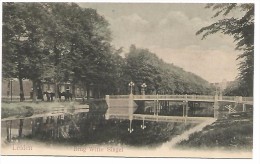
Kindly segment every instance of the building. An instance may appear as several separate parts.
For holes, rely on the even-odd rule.
[[[10,79],[2,79],[2,98],[7,99],[11,99],[11,95],[13,99],[19,99],[20,97],[20,89],[19,80],[17,78],[14,78]],[[24,95],[26,99],[30,98],[30,93],[32,90],[32,82],[29,80],[23,80],[23,85]]]
[[[11,97],[13,100],[18,99],[19,101],[20,97],[20,87],[19,80],[16,78],[4,78],[6,79],[2,79],[2,99],[5,100],[11,100]],[[31,81],[27,79],[23,80],[23,88],[25,99],[32,99],[32,95],[33,87],[32,81]],[[47,82],[42,82],[42,83],[41,87],[39,91],[43,93],[47,92],[50,93],[55,93],[56,91],[55,83]],[[87,97],[87,91],[86,91],[79,85],[75,85],[75,97],[78,98]],[[60,92],[64,92],[68,91],[71,93],[73,93],[72,85],[71,84],[67,82],[68,83],[61,83],[58,85],[59,89]],[[93,93],[91,89],[90,93],[90,97],[92,97]]]

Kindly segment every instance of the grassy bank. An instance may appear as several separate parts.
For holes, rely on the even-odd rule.
[[[36,103],[26,102],[18,102],[14,103],[2,103],[1,110],[1,119],[15,116],[18,117],[29,117],[35,114],[41,114],[59,110],[61,110],[61,107],[63,107],[69,110],[72,109],[73,109],[74,105],[78,104],[79,103],[71,102],[61,102],[63,103],[57,102],[40,102]]]
[[[66,110],[66,112],[68,112],[73,113],[76,106],[81,104],[88,104],[90,107],[91,112],[97,112],[95,113],[101,112],[105,113],[107,109],[107,106],[105,101],[101,99],[94,99],[92,100],[87,100],[83,102],[74,101],[68,102],[39,102],[35,103],[31,102],[16,102],[10,103],[2,102],[1,107],[1,119],[7,118],[10,117],[29,117],[35,114],[42,114],[46,113],[51,112]]]
[[[223,118],[219,119],[214,123],[205,127],[202,131],[194,133],[190,135],[188,140],[184,140],[177,144],[177,147],[180,148],[211,149],[217,149],[234,150],[232,149],[252,150],[253,146],[253,116],[252,112],[242,112],[234,114],[230,114]]]

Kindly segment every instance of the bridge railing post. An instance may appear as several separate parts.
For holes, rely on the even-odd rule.
[[[219,100],[222,100],[223,98],[222,91],[219,96]]]
[[[185,101],[183,101],[183,118],[185,115],[185,106],[184,108]]]
[[[218,96],[219,95],[215,94],[214,99],[214,101],[217,101],[218,100]]]
[[[238,99],[238,103],[242,103],[243,101],[243,100],[242,96],[239,96]]]
[[[186,101],[186,112],[185,116],[187,119],[188,115],[188,109],[189,111],[188,101]]]
[[[218,112],[219,106],[218,101],[219,99],[218,94],[215,94],[213,107],[214,117],[215,118],[219,117],[218,116]],[[221,99],[222,101],[222,96]]]
[[[156,100],[154,100],[154,112],[153,110],[155,116],[156,112]]]
[[[197,99],[196,95],[192,95],[192,99]]]
[[[246,110],[246,104],[243,104],[243,112],[247,111]]]
[[[156,113],[157,117],[160,109],[159,99],[159,95],[157,93],[156,98]]]

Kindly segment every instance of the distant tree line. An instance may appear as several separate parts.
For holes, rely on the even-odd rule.
[[[207,81],[196,75],[192,73],[184,71],[183,69],[172,64],[166,63],[161,59],[160,59],[153,53],[146,49],[138,49],[133,44],[130,48],[130,52],[126,54],[125,64],[124,69],[125,77],[124,79],[128,80],[133,80],[136,84],[136,92],[141,93],[141,87],[142,83],[146,83],[147,87],[146,89],[148,93],[161,94],[212,94],[212,88]]]
[[[111,33],[109,29],[109,24],[105,18],[98,14],[96,10],[89,8],[82,8],[74,3],[15,3],[7,2],[3,4],[3,46],[2,61],[3,78],[18,78],[20,83],[20,95],[23,99],[23,90],[22,79],[30,79],[33,83],[33,100],[36,101],[37,87],[41,85],[42,81],[54,82],[57,90],[60,83],[68,81],[74,86],[79,83],[86,91],[90,91],[90,86],[94,84],[96,91],[99,95],[112,94],[124,94],[129,93],[128,83],[132,81],[136,83],[135,92],[140,92],[140,85],[145,82],[147,85],[146,91],[150,93],[179,94],[208,94],[212,91],[207,81],[191,73],[186,72],[172,64],[165,63],[154,54],[145,49],[139,49],[134,46],[130,46],[130,52],[126,54],[125,58],[121,57],[122,49],[115,49],[111,44]],[[75,92],[75,87],[71,89]]]

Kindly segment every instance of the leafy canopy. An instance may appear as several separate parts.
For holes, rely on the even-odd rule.
[[[220,32],[224,34],[229,35],[233,37],[236,44],[236,50],[241,51],[237,58],[240,62],[238,67],[239,73],[238,77],[239,85],[239,89],[243,90],[239,95],[248,96],[253,96],[253,85],[254,63],[254,4],[238,4],[232,3],[230,4],[209,4],[205,7],[211,9],[216,12],[212,17],[217,17],[222,14],[226,17],[221,19],[214,23],[208,26],[202,28],[196,33],[197,35],[201,34],[203,39],[210,35]],[[241,17],[235,18],[236,17],[225,18],[233,11],[238,11],[243,14]]]

